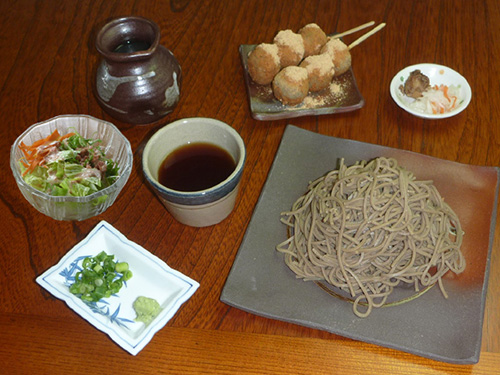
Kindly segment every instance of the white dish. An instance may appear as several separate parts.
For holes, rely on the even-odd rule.
[[[89,234],[88,236],[70,250],[57,264],[35,279],[38,283],[56,297],[62,300],[79,315],[97,328],[105,333],[120,346],[134,356],[143,349],[153,337],[174,315],[181,305],[189,299],[199,286],[199,283],[171,268],[164,262],[137,244],[129,240],[112,226],[105,221],[101,221]],[[127,261],[134,276],[122,287],[119,293],[96,303],[86,303],[76,296],[69,292],[69,287],[74,279],[75,274],[83,259],[88,256],[94,256],[102,251],[115,255],[115,261]],[[163,310],[147,327],[144,323],[134,321],[136,314],[133,308],[133,303],[138,296],[145,296],[157,300]]]
[[[442,65],[427,63],[422,63],[406,67],[395,75],[390,84],[390,92],[392,97],[396,104],[408,112],[418,117],[429,119],[441,119],[451,117],[456,115],[463,111],[470,103],[472,94],[470,86],[466,79],[457,72],[452,69]],[[443,84],[448,86],[453,85],[459,87],[460,91],[459,100],[459,105],[453,110],[449,112],[441,114],[427,114],[414,109],[409,106],[415,99],[408,97],[402,93],[399,88],[406,80],[412,71],[418,69],[429,78],[431,85],[438,85]]]

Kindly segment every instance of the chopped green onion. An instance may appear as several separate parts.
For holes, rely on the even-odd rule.
[[[128,263],[124,262],[120,262],[116,264],[116,271],[122,273],[125,271],[126,271],[130,268],[129,267]]]
[[[108,255],[103,251],[96,256],[84,258],[82,262],[82,270],[75,274],[75,282],[71,285],[69,289],[71,293],[79,296],[83,301],[96,302],[103,298],[107,298],[114,294],[118,293],[122,287],[124,282],[128,280],[132,277],[132,273],[129,269],[128,263],[124,262],[114,262],[114,255]]]
[[[126,270],[123,274],[122,278],[124,281],[128,281],[133,275],[132,271],[128,270]]]

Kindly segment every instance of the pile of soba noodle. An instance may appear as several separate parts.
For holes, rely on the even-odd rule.
[[[310,183],[307,193],[295,202],[290,212],[283,212],[281,221],[290,227],[290,238],[277,246],[277,250],[285,254],[285,262],[298,277],[307,280],[323,280],[335,287],[347,292],[352,296],[354,313],[360,317],[367,317],[374,307],[381,307],[399,283],[414,284],[415,290],[438,283],[445,297],[447,297],[440,279],[449,269],[458,274],[465,269],[465,260],[460,250],[463,234],[458,217],[444,201],[431,181],[417,181],[412,173],[399,166],[395,159],[379,157],[368,162],[363,161],[347,167],[342,159],[339,168]]]

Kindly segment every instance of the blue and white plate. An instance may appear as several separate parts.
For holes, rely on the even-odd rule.
[[[143,349],[153,337],[174,315],[181,305],[191,297],[199,286],[199,283],[171,268],[163,261],[139,245],[129,240],[106,221],[101,221],[89,234],[86,238],[71,249],[60,261],[37,278],[38,283],[56,297],[63,300],[70,308],[97,328],[109,335],[111,339],[134,356]],[[76,272],[81,269],[82,260],[88,256],[94,256],[102,251],[114,255],[116,261],[123,261],[128,263],[133,276],[116,295],[103,299],[98,302],[87,303],[69,292],[69,286],[73,283]],[[134,321],[136,314],[133,308],[133,303],[138,296],[143,296],[155,299],[163,309],[158,317],[147,326],[143,323]]]

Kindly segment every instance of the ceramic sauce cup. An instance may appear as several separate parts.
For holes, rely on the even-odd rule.
[[[170,123],[156,132],[147,143],[144,150],[142,160],[143,171],[146,179],[169,212],[178,221],[184,224],[195,227],[204,227],[216,224],[225,219],[233,210],[246,157],[246,152],[244,143],[238,132],[228,125],[216,119],[204,118],[187,118]],[[161,179],[160,171],[164,166],[165,160],[171,160],[173,153],[177,154],[182,150],[186,150],[193,145],[211,145],[223,151],[232,158],[234,169],[229,172],[229,176],[215,185],[193,190],[174,188],[168,187],[170,181]],[[195,183],[198,176],[195,172],[192,176],[186,175]]]

